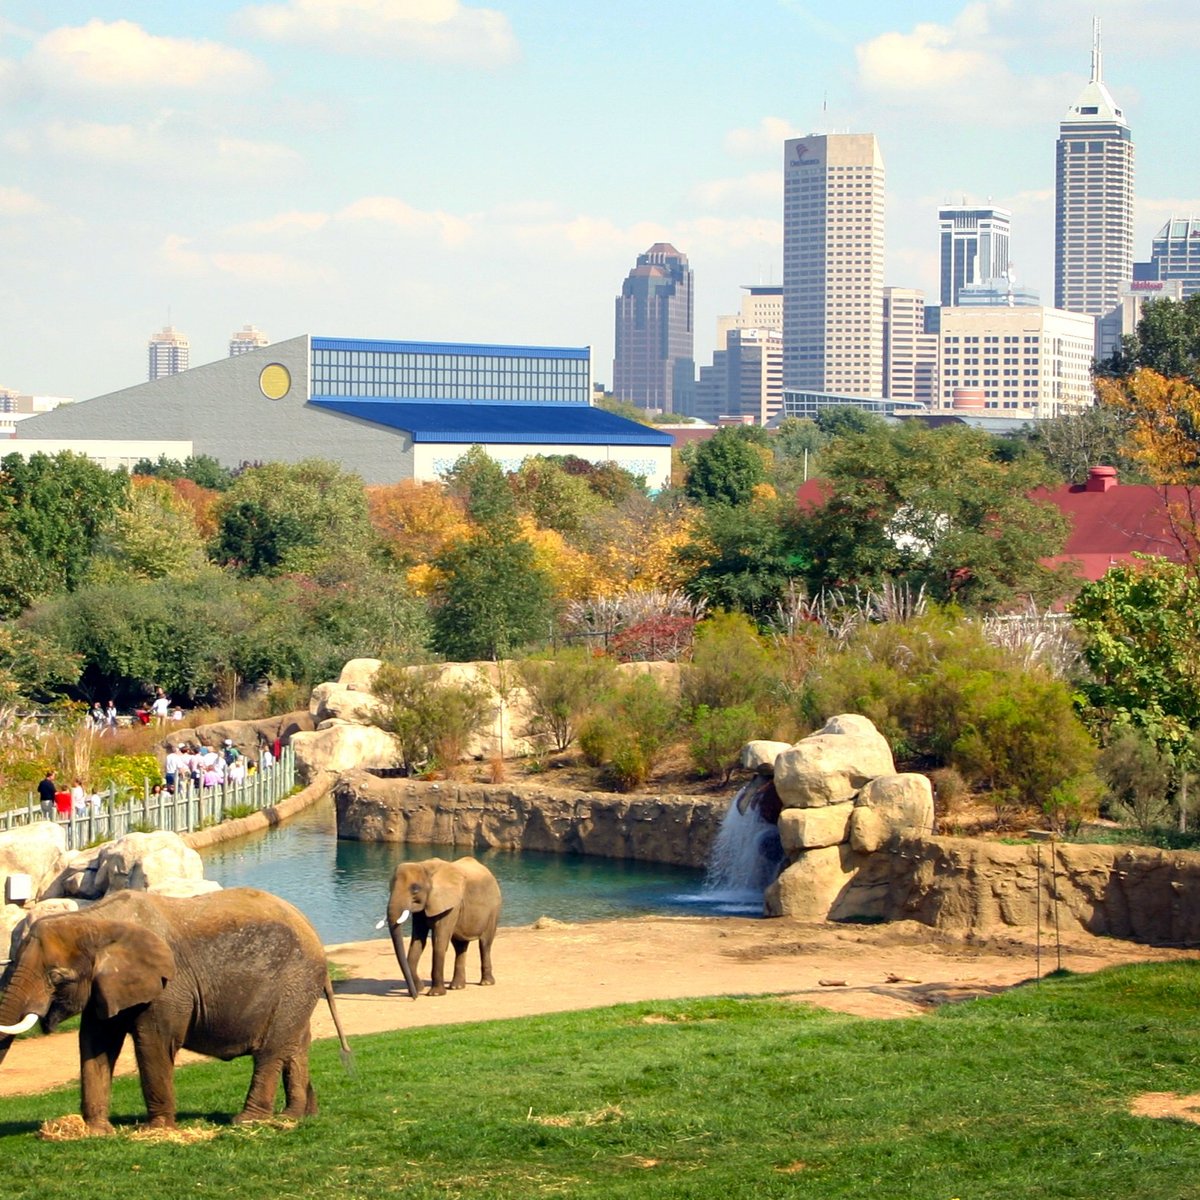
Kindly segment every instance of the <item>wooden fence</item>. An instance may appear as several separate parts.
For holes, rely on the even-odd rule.
[[[80,848],[112,840],[132,831],[165,830],[182,834],[217,824],[231,816],[271,807],[293,790],[296,779],[294,751],[285,745],[278,762],[266,770],[257,771],[238,784],[207,788],[195,788],[189,779],[180,782],[174,793],[164,791],[152,796],[150,780],[144,781],[141,794],[111,785],[106,793],[99,794],[99,804],[89,801],[85,812],[55,817],[67,830],[69,847]],[[0,833],[43,819],[39,802],[31,795],[27,807],[0,812]]]

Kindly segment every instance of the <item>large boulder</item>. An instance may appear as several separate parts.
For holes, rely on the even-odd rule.
[[[370,692],[375,675],[382,664],[381,660],[373,658],[350,659],[342,668],[337,683],[353,690]]]
[[[291,740],[299,776],[307,784],[324,772],[339,772],[360,768],[388,769],[401,766],[401,758],[397,743],[393,736],[375,727],[341,723],[335,723],[319,730],[294,734]]]
[[[801,809],[795,808],[785,809],[780,813],[778,823],[780,838],[785,854],[792,858],[801,852],[838,845],[846,840],[852,815],[856,811],[853,802],[847,801],[841,803],[814,808]]]
[[[851,882],[858,864],[847,845],[808,850],[782,872],[764,893],[764,911],[767,916],[787,916],[801,920],[824,921],[838,899]]]
[[[791,748],[790,743],[771,740],[760,739],[750,741],[743,746],[740,757],[740,765],[745,769],[764,775],[773,775],[776,760],[781,753]]]
[[[130,833],[100,848],[95,875],[95,887],[102,894],[128,889],[154,891],[181,881],[203,881],[203,863],[199,853],[187,845],[179,835],[166,831]]]
[[[858,794],[850,824],[850,841],[853,848],[861,853],[874,853],[894,838],[922,838],[933,834],[934,812],[932,788],[928,778],[922,774],[905,773],[881,776],[865,784]]]
[[[877,776],[895,774],[895,766],[888,743],[867,718],[852,714],[843,714],[830,719],[822,729],[779,754],[775,760],[774,781],[784,808],[810,808],[840,803],[852,799],[862,786]]]
[[[338,682],[318,684],[312,691],[309,711],[317,727],[330,720],[339,720],[351,723],[366,725],[372,724],[375,717],[383,713],[384,705],[368,690],[351,687]]]
[[[29,875],[31,899],[37,899],[50,886],[65,866],[68,859],[66,827],[50,821],[36,820],[30,824],[18,826],[0,834],[0,904],[5,903],[8,892],[8,879],[10,875]]]

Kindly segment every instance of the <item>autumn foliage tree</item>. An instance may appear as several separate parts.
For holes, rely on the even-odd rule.
[[[1200,388],[1184,377],[1166,377],[1144,367],[1123,379],[1101,379],[1097,382],[1102,402],[1128,414],[1128,451],[1160,492],[1163,510],[1170,524],[1171,531],[1192,571],[1200,576]]]

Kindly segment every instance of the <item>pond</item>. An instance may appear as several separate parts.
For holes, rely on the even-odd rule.
[[[385,914],[390,877],[397,862],[437,856],[450,859],[464,856],[463,848],[337,840],[332,800],[326,798],[279,827],[212,847],[203,852],[205,876],[227,887],[255,886],[285,898],[306,913],[326,945],[386,937],[374,927]],[[581,856],[488,850],[475,853],[499,879],[504,897],[502,925],[529,925],[542,916],[573,922],[646,914],[762,915],[762,895],[706,890],[704,870]]]

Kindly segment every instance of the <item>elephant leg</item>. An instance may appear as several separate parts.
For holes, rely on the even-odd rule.
[[[250,1085],[243,1108],[233,1119],[233,1123],[240,1124],[269,1119],[274,1116],[275,1101],[279,1085],[282,1061],[277,1051],[261,1051],[254,1054],[254,1066]]]
[[[149,1128],[174,1128],[176,1115],[176,1100],[174,1076],[174,1060],[178,1049],[152,1030],[140,1030],[135,1028],[133,1036],[141,1087],[149,1118],[148,1123]]]
[[[285,1095],[285,1106],[283,1117],[299,1119],[307,1115],[315,1115],[317,1111],[317,1102],[311,1082],[309,1066],[309,1052],[312,1032],[306,1028],[299,1046],[283,1063],[283,1080]]]
[[[446,953],[450,943],[450,931],[454,914],[450,914],[436,923],[433,930],[433,944],[430,996],[446,995],[445,974],[445,963]]]
[[[492,968],[491,950],[495,932],[494,928],[485,932],[479,939],[479,946],[481,966],[481,985],[495,985],[495,980]]]
[[[455,934],[451,939],[455,954],[453,977],[449,987],[454,990],[463,989],[466,985],[466,959],[469,941]]]
[[[98,1030],[86,1020],[81,1026],[79,1041],[81,1065],[81,1112],[89,1132],[95,1135],[107,1135],[114,1132],[109,1119],[112,1077],[126,1034],[124,1029],[114,1031],[106,1027]]]
[[[418,970],[418,965],[426,943],[426,933],[423,929],[419,934],[414,920],[414,930],[409,942],[407,953],[407,959],[410,971],[419,995],[421,985]]]

